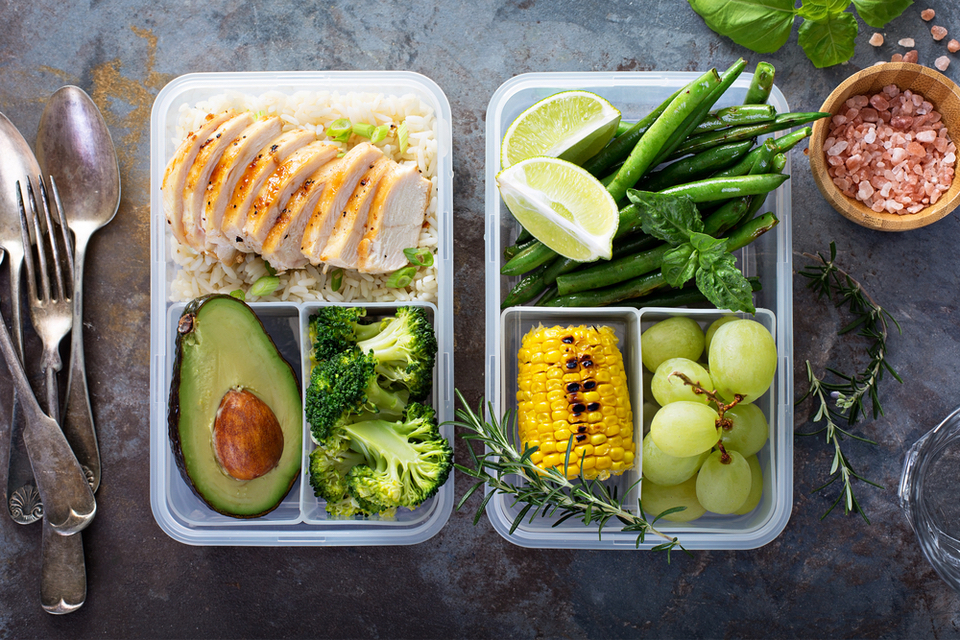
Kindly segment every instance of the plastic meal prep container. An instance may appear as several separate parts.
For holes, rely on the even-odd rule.
[[[416,544],[432,537],[444,526],[452,511],[454,499],[454,473],[435,496],[415,510],[398,509],[396,519],[331,519],[310,486],[307,474],[309,453],[313,448],[308,423],[303,423],[303,465],[299,479],[276,510],[256,519],[237,519],[214,512],[195,496],[178,470],[168,437],[167,413],[178,320],[186,303],[170,301],[170,286],[178,268],[170,256],[172,238],[162,211],[160,187],[165,166],[175,151],[174,135],[181,105],[190,105],[215,95],[234,91],[257,95],[270,91],[292,94],[301,90],[372,93],[399,97],[412,94],[432,108],[437,120],[438,231],[439,245],[436,257],[438,288],[437,301],[401,303],[358,300],[343,304],[366,307],[368,317],[389,316],[399,304],[424,306],[437,334],[438,348],[433,391],[428,401],[436,410],[439,423],[453,419],[452,208],[452,154],[450,106],[444,94],[432,80],[412,72],[317,72],[214,73],[185,75],[174,80],[161,91],[154,104],[151,121],[151,317],[150,487],[152,512],[162,530],[179,542],[197,545],[315,546]],[[251,306],[282,353],[302,382],[309,379],[309,317],[317,308],[330,303],[320,302],[252,302]],[[441,426],[441,432],[452,444],[454,432],[451,425]]]
[[[539,73],[516,76],[499,87],[488,104],[486,140],[486,246],[485,263],[486,305],[486,395],[498,417],[516,408],[517,352],[523,335],[536,325],[606,324],[613,327],[620,339],[634,416],[634,439],[637,448],[636,469],[610,481],[622,491],[640,479],[643,413],[641,349],[641,333],[656,321],[675,315],[688,315],[705,328],[714,320],[731,312],[713,309],[605,307],[601,308],[566,308],[515,307],[501,311],[499,304],[520,278],[500,276],[503,249],[512,244],[520,228],[501,199],[494,179],[500,167],[500,142],[510,124],[525,109],[555,92],[580,88],[601,95],[622,111],[623,121],[636,121],[700,73],[676,72],[617,72],[609,73]],[[761,211],[773,211],[781,224],[737,253],[738,263],[747,276],[759,276],[763,289],[754,295],[758,321],[773,333],[778,349],[778,367],[771,389],[756,402],[770,423],[770,438],[758,455],[764,474],[764,492],[759,506],[745,516],[706,515],[689,523],[657,522],[656,528],[677,538],[688,549],[752,549],[773,541],[785,528],[793,506],[793,401],[792,368],[793,352],[791,222],[790,180],[770,195]],[[525,518],[511,534],[510,530],[519,512],[509,496],[495,495],[485,509],[493,526],[504,538],[520,546],[538,548],[599,549],[636,549],[637,534],[620,532],[612,522],[599,538],[597,529],[573,517],[554,527],[557,518]],[[717,108],[741,103],[753,75],[744,73],[717,103]],[[781,113],[790,111],[782,92],[775,86],[768,101]],[[639,548],[648,550],[664,540],[649,534]],[[636,510],[636,494],[624,500]],[[783,172],[790,174],[790,157]]]

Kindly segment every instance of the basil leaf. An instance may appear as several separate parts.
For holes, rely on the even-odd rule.
[[[859,15],[864,21],[868,25],[875,28],[882,28],[890,21],[901,15],[907,8],[913,4],[912,0],[853,0],[853,3]]]
[[[707,299],[719,309],[727,309],[752,313],[756,312],[752,298],[752,288],[749,282],[736,266],[734,257],[730,254],[725,254],[709,269],[698,269],[696,273],[696,280],[697,286]]]
[[[853,56],[856,36],[858,31],[857,20],[851,13],[843,13],[827,17],[824,21],[805,20],[800,27],[798,33],[798,42],[814,65],[818,68],[822,68],[846,62]]]
[[[850,0],[806,0],[797,11],[797,15],[805,19],[817,21],[821,21],[833,14],[838,14],[844,12],[849,5]]]
[[[667,284],[675,288],[679,288],[694,276],[698,263],[698,254],[691,243],[684,243],[664,254],[661,265],[661,271]]]
[[[795,0],[687,0],[694,11],[700,15],[711,29],[720,34],[729,37],[736,43],[759,53],[771,53],[783,46],[789,38],[795,18]]]
[[[705,269],[709,269],[726,254],[726,246],[725,241],[721,239],[717,239],[705,234],[696,233],[691,235],[691,243],[698,253],[698,263],[701,268]]]
[[[696,206],[688,196],[667,196],[650,192],[627,189],[627,197],[639,210],[643,231],[674,246],[687,242],[691,232],[702,232],[703,224]]]

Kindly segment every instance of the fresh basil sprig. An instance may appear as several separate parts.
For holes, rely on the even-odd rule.
[[[664,254],[661,269],[665,282],[675,288],[679,288],[693,278],[698,288],[709,301],[719,308],[755,313],[752,297],[752,288],[749,282],[737,267],[734,256],[729,253],[727,242],[703,233],[703,223],[696,206],[688,196],[677,197],[629,189],[626,196],[639,208],[644,232],[670,244],[673,248]]]
[[[731,38],[734,42],[759,53],[771,53],[783,46],[788,40],[797,16],[803,19],[798,34],[798,42],[815,66],[821,68],[845,62],[853,56],[858,27],[856,17],[848,11],[850,0],[804,0],[799,8],[794,0],[688,0],[689,4],[715,32]],[[853,0],[852,4],[863,21],[869,26],[880,29],[899,16],[912,4],[912,0]]]

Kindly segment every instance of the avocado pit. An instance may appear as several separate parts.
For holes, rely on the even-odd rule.
[[[284,449],[284,438],[282,429],[274,413],[267,404],[247,389],[233,388],[224,394],[216,414],[213,430],[213,442],[217,460],[228,475],[238,480],[252,480],[260,477],[277,467]]]

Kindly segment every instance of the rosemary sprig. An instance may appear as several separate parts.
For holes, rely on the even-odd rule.
[[[902,379],[887,361],[888,318],[901,334],[901,326],[892,315],[876,303],[860,283],[836,265],[836,245],[831,241],[829,261],[819,253],[815,256],[804,253],[805,257],[820,262],[799,272],[810,280],[808,286],[817,293],[818,299],[825,297],[830,300],[839,308],[846,304],[854,319],[838,331],[838,336],[857,330],[859,335],[871,341],[866,350],[870,360],[864,371],[854,375],[847,375],[833,368],[826,369],[840,380],[830,383],[814,373],[810,362],[806,361],[809,390],[797,402],[812,396],[820,403],[812,422],[824,422],[824,427],[813,432],[797,432],[798,435],[816,435],[824,433],[828,444],[835,449],[828,482],[813,491],[818,492],[838,480],[842,480],[843,490],[821,518],[825,518],[843,500],[845,513],[855,512],[869,522],[853,491],[853,481],[859,480],[876,487],[881,487],[855,472],[848,459],[841,450],[841,443],[845,436],[872,444],[876,443],[839,427],[837,423],[845,419],[848,426],[853,426],[859,418],[868,414],[865,402],[869,401],[874,419],[883,415],[878,389],[885,372],[889,372],[896,380],[902,383]],[[829,405],[828,396],[835,400],[835,406]]]
[[[494,416],[489,423],[482,418],[483,401],[475,413],[457,390],[462,407],[455,412],[458,418],[453,424],[469,431],[462,438],[469,441],[476,441],[484,445],[484,453],[478,454],[468,445],[473,466],[454,464],[457,470],[477,480],[457,504],[458,511],[472,495],[486,485],[492,489],[484,497],[474,517],[474,525],[478,523],[490,500],[498,493],[513,497],[513,506],[523,504],[509,529],[512,534],[528,516],[531,523],[538,516],[559,516],[553,527],[571,518],[580,519],[586,525],[597,523],[600,538],[605,526],[614,518],[622,524],[621,531],[637,533],[637,548],[649,533],[665,539],[652,550],[667,551],[668,563],[671,551],[677,548],[686,551],[676,538],[657,530],[654,525],[659,519],[685,508],[676,507],[663,512],[651,521],[645,520],[639,500],[637,513],[626,510],[615,489],[611,490],[599,480],[582,480],[578,483],[571,482],[556,468],[545,470],[538,468],[530,459],[537,447],[526,447],[521,454],[516,443],[515,417],[507,412],[499,423]],[[569,463],[569,447],[564,467]],[[511,428],[508,434],[505,426],[509,424]],[[488,408],[493,416],[492,403]]]

